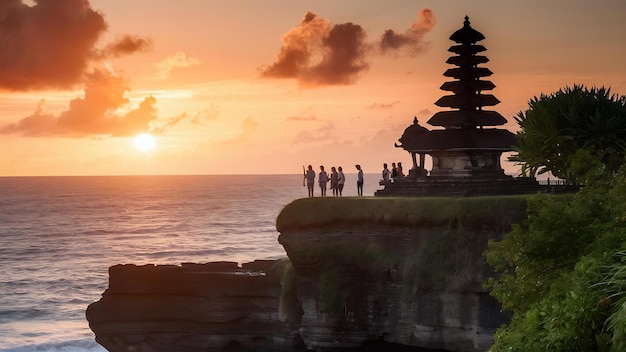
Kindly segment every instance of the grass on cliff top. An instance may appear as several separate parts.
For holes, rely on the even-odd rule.
[[[279,232],[300,229],[342,225],[365,225],[372,224],[392,226],[435,226],[448,224],[452,222],[468,226],[484,224],[508,224],[517,222],[524,217],[526,208],[527,200],[531,195],[514,195],[510,196],[469,197],[460,198],[444,197],[423,198],[419,197],[327,197],[305,198],[296,200],[285,206],[277,217],[276,226]]]

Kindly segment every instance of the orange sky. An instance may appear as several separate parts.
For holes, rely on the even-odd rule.
[[[445,80],[450,34],[461,27],[467,13],[474,28],[484,33],[489,63],[482,65],[495,73],[489,79],[498,87],[491,92],[502,102],[494,108],[511,122],[504,127],[515,130],[512,117],[534,96],[574,84],[609,86],[615,94],[626,95],[625,1],[539,0],[515,1],[463,0],[313,1],[243,0],[234,1],[172,0],[1,0],[0,5],[0,176],[26,175],[235,174],[300,173],[303,164],[340,166],[353,173],[353,164],[360,163],[366,172],[379,172],[383,162],[401,161],[410,166],[410,155],[393,145],[416,115],[423,126],[440,108],[433,103],[445,93],[438,88]],[[146,131],[156,136],[156,150],[146,152],[135,148],[132,137]]]

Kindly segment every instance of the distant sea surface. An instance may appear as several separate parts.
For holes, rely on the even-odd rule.
[[[281,209],[293,200],[308,196],[300,175],[220,175],[216,176],[120,176],[66,177],[0,177],[0,352],[26,352],[30,351],[67,352],[105,351],[95,340],[85,318],[85,310],[90,303],[97,301],[108,286],[108,267],[118,264],[180,264],[184,262],[201,263],[226,260],[244,263],[259,259],[274,259],[287,256],[277,240],[275,221]],[[378,175],[365,175],[364,196],[372,196],[378,188]],[[346,174],[345,196],[356,196],[356,174]],[[315,187],[315,195],[319,197],[319,188]]]

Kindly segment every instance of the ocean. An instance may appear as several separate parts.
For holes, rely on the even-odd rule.
[[[89,304],[98,300],[108,285],[108,267],[117,264],[180,264],[184,262],[201,263],[226,260],[242,263],[260,259],[274,259],[287,256],[276,238],[275,220],[282,207],[294,200],[308,195],[302,184],[302,175],[208,175],[204,176],[100,176],[60,177],[0,177],[0,352],[104,352],[104,348],[97,344],[85,318],[85,310]],[[365,174],[364,196],[372,196],[378,188],[378,174]],[[356,174],[347,174],[343,196],[356,196]],[[319,187],[314,194],[319,197]]]

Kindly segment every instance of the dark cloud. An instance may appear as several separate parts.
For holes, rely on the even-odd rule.
[[[361,26],[349,22],[332,26],[328,20],[322,18],[311,12],[307,12],[299,25],[286,33],[283,37],[283,45],[277,59],[273,64],[262,69],[260,74],[264,77],[279,78],[296,78],[301,86],[310,87],[329,85],[343,85],[353,83],[360,73],[368,69],[368,65],[365,61],[365,55],[368,47],[365,42],[366,34]]]
[[[418,14],[418,19],[404,34],[400,34],[390,29],[383,34],[379,42],[372,44],[366,43],[367,34],[360,25],[349,22],[342,24],[331,25],[329,21],[309,11],[305,15],[300,24],[282,36],[283,44],[274,63],[261,69],[261,76],[268,78],[296,78],[302,87],[314,87],[328,85],[345,85],[354,83],[362,72],[366,71],[369,67],[367,60],[369,56],[378,52],[385,54],[392,52],[397,54],[401,51],[413,56],[429,48],[430,43],[424,41],[424,37],[433,27],[436,21],[433,11],[429,9],[422,9]],[[372,50],[375,46],[379,50]]]
[[[131,109],[124,114],[116,113],[120,108],[128,108],[129,100],[124,96],[128,89],[124,79],[104,71],[95,71],[87,77],[84,98],[74,98],[69,105],[69,109],[56,116],[43,112],[43,102],[39,104],[37,108],[33,114],[22,119],[17,123],[4,126],[0,129],[0,133],[7,134],[20,134],[26,136],[40,137],[49,136],[77,137],[112,136],[121,137],[134,135],[138,133],[151,131],[151,126],[155,124],[157,118],[156,99],[151,96],[144,98],[137,108]],[[159,132],[181,121],[187,115],[181,115],[162,122]]]
[[[101,56],[108,57],[117,57],[130,54],[137,52],[141,52],[149,50],[153,43],[149,40],[135,36],[129,35],[124,35],[124,36],[109,44],[105,48]]]
[[[0,53],[0,88],[16,91],[23,91],[41,89],[63,89],[70,88],[81,81],[91,62],[105,54],[115,56],[145,49],[148,42],[139,38],[127,36],[110,45],[103,51],[98,51],[94,46],[107,29],[107,25],[102,14],[92,9],[87,0],[35,0],[33,6],[26,5],[20,0],[0,0],[0,42],[2,46]]]
[[[436,22],[436,19],[432,10],[427,8],[421,10],[418,14],[418,18],[416,22],[412,23],[409,29],[404,34],[398,33],[391,29],[386,30],[382,36],[379,43],[379,47],[382,53],[396,52],[399,50],[404,49],[409,55],[416,55],[429,48],[430,43],[424,41],[424,37],[434,26]]]

